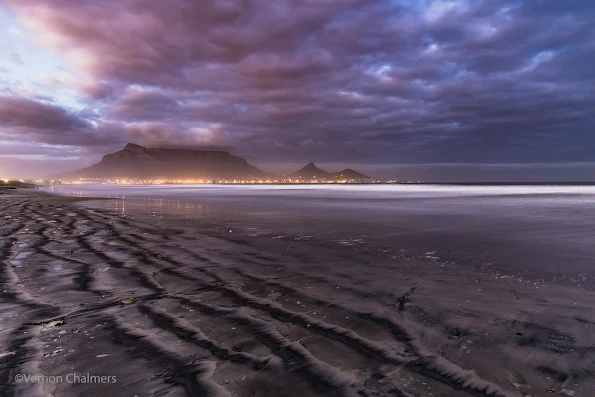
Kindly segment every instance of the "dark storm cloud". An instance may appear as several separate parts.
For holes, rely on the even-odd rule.
[[[352,161],[374,163],[595,161],[593,147],[595,63],[595,4],[589,1],[508,1],[302,0],[139,1],[111,2],[51,0],[9,1],[14,11],[39,32],[51,32],[48,43],[86,60],[80,66],[94,81],[79,88],[91,108],[97,107],[92,120],[52,106],[24,102],[24,110],[10,110],[3,122],[46,142],[94,146],[108,138],[114,145],[130,140],[149,145],[173,146],[232,145],[239,154],[265,161]]]
[[[100,142],[102,138],[95,135],[90,122],[59,106],[28,99],[5,95],[0,95],[0,139],[20,141],[25,139],[53,144],[75,145],[79,144],[88,145]]]

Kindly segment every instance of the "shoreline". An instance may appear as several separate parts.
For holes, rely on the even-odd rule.
[[[44,191],[20,191],[0,197],[2,284],[0,354],[2,396],[42,396],[44,391],[66,396],[93,393],[105,395],[147,395],[159,390],[170,395],[225,396],[319,396],[394,395],[505,396],[546,395],[549,388],[558,393],[582,396],[595,386],[593,372],[595,323],[593,292],[553,283],[538,285],[513,284],[509,279],[478,279],[477,269],[455,266],[449,271],[427,258],[397,258],[388,262],[384,256],[308,241],[238,237],[220,230],[202,230],[204,219],[172,217],[162,220],[140,219],[145,213],[133,212],[124,217],[107,210],[79,205],[86,198],[54,196]],[[116,384],[15,384],[14,375],[28,371],[37,375],[64,376],[71,372],[118,377]]]

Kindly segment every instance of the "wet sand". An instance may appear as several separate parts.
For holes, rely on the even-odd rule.
[[[38,191],[18,189],[0,195],[0,389],[1,396],[236,396],[240,397],[327,396],[593,396],[595,387],[595,294],[590,277],[571,282],[512,276],[466,262],[448,260],[429,252],[424,255],[386,255],[381,252],[352,249],[353,238],[336,244],[313,240],[240,235],[222,224],[208,224],[196,217],[177,214],[149,218],[139,211],[124,216],[96,205],[90,209],[74,198],[52,196]],[[16,374],[64,376],[71,374],[116,377],[116,383],[53,382],[15,383]]]

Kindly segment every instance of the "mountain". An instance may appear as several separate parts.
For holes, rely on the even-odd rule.
[[[211,151],[157,148],[148,148],[130,143],[123,150],[110,154],[105,155],[99,163],[81,170],[50,176],[49,179],[70,180],[85,178],[110,179],[121,178],[141,178],[145,179],[158,178],[181,179],[225,179],[267,177],[271,175],[249,164],[245,159],[234,156],[226,151]]]
[[[310,162],[306,166],[295,172],[286,176],[293,179],[312,180],[312,179],[323,180],[349,180],[351,181],[356,180],[361,181],[373,179],[368,176],[348,168],[342,171],[330,173],[317,167],[314,163]]]
[[[310,180],[313,179],[328,179],[330,175],[329,173],[316,167],[314,163],[311,162],[299,170],[287,176],[291,178],[296,179]]]
[[[372,178],[368,176],[349,168],[347,168],[342,171],[330,174],[333,179],[344,180],[353,180],[368,179],[372,179]]]

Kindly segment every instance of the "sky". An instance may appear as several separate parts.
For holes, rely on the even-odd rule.
[[[145,0],[0,0],[0,177],[26,178],[82,168],[131,142],[150,147],[225,149],[270,172],[292,171],[311,161],[332,171],[349,166],[379,178],[439,180],[595,180],[595,2],[589,0]]]

